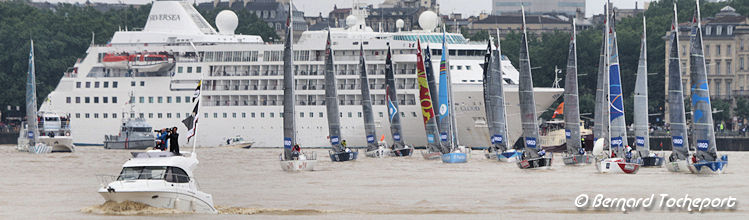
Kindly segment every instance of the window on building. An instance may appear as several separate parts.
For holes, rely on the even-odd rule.
[[[711,35],[712,27],[710,26],[706,26],[705,29],[705,35]]]
[[[270,118],[274,118],[275,113],[271,112],[269,114]]]
[[[175,99],[176,103],[181,103],[181,96],[176,96]]]
[[[716,32],[715,30],[716,34],[715,32],[716,35],[721,35],[722,33],[722,26],[716,26]]]
[[[71,103],[72,102],[72,98],[70,97],[66,97],[66,103]]]
[[[304,117],[304,113],[302,112],[298,113],[300,114],[300,118],[303,118]]]
[[[732,62],[728,61],[726,61],[726,74],[731,75],[732,73]]]
[[[159,103],[163,103],[163,97],[159,96],[158,98],[157,96],[157,102]]]
[[[377,112],[379,113],[379,117],[384,117],[384,116],[383,112]]]
[[[100,86],[100,82],[96,81],[98,82],[94,82],[94,88],[99,88]]]
[[[716,56],[721,56],[721,45],[716,45]]]
[[[98,105],[99,101],[99,97],[94,97],[93,99],[95,104],[96,102]]]
[[[705,57],[708,57],[710,54],[710,45],[705,45],[704,53]]]
[[[86,88],[90,88],[91,86],[91,82],[85,82],[86,87],[85,85]]]
[[[322,118],[323,116],[323,112],[319,112],[318,115],[318,117]]]
[[[726,31],[727,35],[732,35],[733,33],[733,26],[729,25],[728,27],[727,25]]]
[[[157,113],[157,118],[162,118],[163,114],[161,113]]]
[[[110,97],[105,97],[107,96],[103,97],[102,98],[102,102],[104,103],[108,103],[108,98]]]
[[[85,118],[90,118],[90,113],[85,113]]]
[[[181,65],[179,68],[178,66],[177,73],[183,73],[183,68]]]
[[[252,112],[251,114],[251,118],[255,118],[255,112]]]
[[[139,96],[139,103],[144,103],[145,101],[144,102],[145,98],[141,96],[140,98]]]
[[[143,87],[145,86],[145,81],[140,81],[140,86]]]
[[[172,116],[172,114],[170,113],[168,113],[166,114],[167,118],[171,118]]]
[[[721,74],[721,63],[718,61],[716,61],[715,64],[714,74],[719,75]]]
[[[236,118],[237,117],[237,113],[235,112],[232,113],[232,118]]]
[[[131,81],[131,85],[132,87],[136,86],[136,82],[135,81]]]
[[[90,97],[85,97],[84,99],[86,104],[90,103]]]
[[[106,81],[104,82],[103,83],[103,88],[108,88],[109,87],[109,83],[110,82]]]
[[[726,45],[726,54],[727,56],[731,56],[732,54],[732,46],[730,45]]]
[[[108,113],[103,113],[102,116],[104,118],[108,118]]]
[[[92,114],[94,115],[94,118],[99,118],[99,114],[97,113]]]
[[[139,113],[139,118],[145,118],[145,114],[143,113]]]
[[[744,57],[739,57],[739,70],[744,70]]]
[[[352,116],[352,112],[348,112],[348,114],[347,114],[350,119]]]
[[[187,67],[187,73],[192,73],[192,67]]]
[[[76,88],[81,88],[81,82],[76,82]]]
[[[75,118],[80,118],[80,113],[75,113]]]
[[[213,112],[215,113],[213,113],[213,118],[218,118],[218,113]]]
[[[112,113],[112,118],[117,118],[117,113]]]
[[[727,81],[726,84],[725,92],[727,97],[730,97],[731,95],[731,90],[732,90],[731,86],[732,82],[731,81]]]
[[[81,101],[80,97],[75,97],[75,103],[80,103]]]
[[[222,113],[223,118],[227,118],[227,114],[228,115],[225,111],[224,113]]]
[[[150,96],[148,98],[148,102],[150,103],[154,103],[154,97]]]
[[[361,118],[362,116],[362,112],[358,112],[358,117]]]
[[[202,73],[202,67],[198,66],[197,68],[196,66],[196,73]]]
[[[242,112],[241,115],[242,118],[246,118],[246,113],[244,112]]]
[[[261,118],[264,118],[265,116],[264,112],[261,112],[260,115]]]
[[[148,116],[149,118],[153,118],[154,114],[153,113],[149,113]]]
[[[167,103],[172,103],[172,97],[171,96],[167,96],[166,99]]]

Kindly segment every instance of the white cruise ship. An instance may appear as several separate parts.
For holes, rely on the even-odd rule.
[[[220,146],[229,137],[239,136],[255,142],[256,147],[282,147],[282,61],[283,45],[264,42],[259,36],[233,34],[237,21],[233,18],[217,20],[218,32],[186,1],[154,1],[145,28],[139,31],[117,31],[108,45],[92,45],[81,59],[65,72],[55,90],[49,94],[47,102],[43,103],[42,110],[70,113],[74,139],[77,145],[101,145],[106,134],[116,134],[123,117],[142,117],[156,129],[164,127],[178,127],[181,133],[186,134],[186,128],[181,122],[192,109],[191,97],[199,79],[204,77],[202,106],[200,112],[198,146]],[[424,126],[418,99],[418,86],[416,82],[416,39],[420,38],[424,47],[431,46],[434,71],[438,73],[442,33],[427,31],[415,31],[391,33],[374,32],[364,24],[365,12],[358,10],[350,17],[347,28],[331,29],[341,112],[342,136],[352,146],[364,146],[366,142],[360,102],[359,76],[357,70],[360,41],[364,47],[373,99],[378,137],[385,134],[391,141],[384,97],[384,74],[387,43],[392,47],[394,67],[403,128],[403,137],[406,142],[418,146],[426,145]],[[304,147],[329,146],[324,101],[323,59],[326,31],[305,31],[294,46],[297,101],[296,112],[299,142]],[[482,79],[482,67],[485,44],[470,44],[461,34],[449,33],[450,67],[453,78],[458,126],[461,144],[468,146],[489,146],[489,137],[483,106]],[[518,139],[521,133],[517,89],[518,73],[509,61],[503,61],[503,69],[507,83],[506,96],[510,140]],[[547,88],[535,88],[537,109],[547,109],[561,94],[563,89]],[[135,102],[136,113],[122,114],[129,111],[129,102]],[[180,144],[186,144],[186,135],[182,135]],[[130,92],[135,96],[130,100]]]

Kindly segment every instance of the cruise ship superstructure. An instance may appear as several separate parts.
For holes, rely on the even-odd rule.
[[[70,113],[74,139],[78,145],[102,145],[105,134],[117,133],[122,117],[145,118],[156,129],[167,127],[178,127],[180,132],[186,132],[186,128],[181,122],[193,108],[191,99],[199,78],[203,78],[198,146],[218,146],[228,138],[239,136],[253,141],[260,147],[282,146],[282,89],[283,45],[264,42],[260,36],[233,34],[237,22],[236,17],[221,17],[217,20],[218,32],[187,1],[154,1],[145,28],[139,31],[117,31],[107,45],[92,45],[86,52],[85,56],[67,70],[54,91],[49,94],[49,100],[42,105],[42,110]],[[375,121],[378,134],[388,134],[387,109],[385,105],[385,56],[388,43],[392,47],[395,77],[405,142],[417,146],[426,146],[426,139],[418,97],[418,86],[416,82],[416,39],[420,38],[424,49],[428,44],[434,57],[441,55],[441,33],[429,30],[389,33],[375,32],[365,25],[366,13],[362,10],[352,10],[353,14],[347,20],[347,28],[331,28],[339,95],[342,132],[350,146],[366,146],[362,115],[359,76],[357,72],[359,44],[363,44],[375,113]],[[461,34],[447,33],[458,127],[462,146],[489,146],[489,133],[486,125],[482,87],[482,67],[486,43],[469,43]],[[326,31],[305,31],[294,46],[294,70],[296,75],[298,138],[303,147],[325,146],[329,143],[325,116],[323,66]],[[507,59],[502,60],[505,83],[508,121],[508,140],[516,140],[521,133],[518,100],[518,72]],[[562,88],[534,88],[538,110],[545,109],[561,96]],[[122,56],[127,65],[113,65],[109,63],[116,54]],[[128,112],[130,102],[137,104],[135,113]],[[185,144],[186,135],[182,135],[180,143]],[[440,66],[437,58],[432,66]],[[130,98],[130,91],[134,91],[134,97]]]

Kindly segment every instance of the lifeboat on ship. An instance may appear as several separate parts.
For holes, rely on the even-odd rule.
[[[173,56],[161,53],[144,53],[130,54],[124,53],[122,54],[107,54],[102,58],[102,62],[105,67],[111,68],[126,69],[130,68],[142,72],[159,72],[171,69],[174,65],[174,61]]]

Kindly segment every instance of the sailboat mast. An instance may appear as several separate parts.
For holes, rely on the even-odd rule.
[[[673,10],[674,18],[672,22],[670,41],[670,45],[668,65],[669,69],[668,76],[668,102],[669,104],[668,113],[670,124],[670,130],[672,145],[672,155],[673,159],[682,160],[686,160],[689,154],[689,143],[688,130],[686,122],[686,114],[684,104],[684,89],[682,83],[682,79],[681,60],[679,52],[679,35],[677,6],[674,1]]]
[[[284,112],[283,118],[284,140],[283,144],[284,148],[284,160],[292,160],[292,146],[297,145],[295,126],[295,107],[294,109],[295,101],[295,77],[292,69],[293,63],[292,57],[293,49],[293,34],[292,3],[290,0],[289,5],[289,12],[287,17],[286,30],[283,59],[284,64],[283,68],[284,74],[283,82],[284,88]]]
[[[372,104],[369,85],[368,78],[366,70],[366,63],[363,50],[363,44],[364,43],[360,42],[360,59],[359,63],[360,67],[360,82],[362,97],[362,110],[364,118],[364,122],[367,145],[367,149],[368,151],[377,149],[378,147],[376,140],[376,132],[373,113]]]
[[[386,103],[388,110],[388,117],[390,124],[390,128],[393,139],[397,149],[402,148],[405,144],[401,135],[400,112],[399,105],[397,97],[397,91],[395,85],[395,79],[393,70],[392,57],[391,49],[388,43],[388,47],[385,64],[386,98]]]
[[[565,84],[564,99],[564,109],[565,131],[567,150],[569,154],[576,154],[581,146],[580,139],[580,123],[579,106],[578,85],[577,68],[576,37],[575,22],[573,18],[573,28],[570,40]]]
[[[329,135],[331,147],[335,152],[339,152],[343,151],[341,143],[340,119],[336,83],[334,66],[333,61],[333,53],[331,47],[332,42],[331,41],[330,30],[328,32],[325,54],[325,72],[324,76],[325,82],[325,98],[329,131]]]
[[[494,81],[499,89],[499,97],[495,100],[493,104],[497,106],[498,111],[496,120],[500,123],[499,128],[498,138],[495,138],[495,142],[499,142],[498,143],[500,150],[504,151],[508,149],[508,140],[513,140],[508,137],[507,118],[505,102],[504,78],[502,68],[502,58],[501,41],[499,29],[496,29],[497,41],[496,50],[496,54],[494,58],[496,61],[495,65],[498,73],[494,75],[499,77]]]
[[[523,22],[523,31],[521,39],[519,62],[520,71],[518,88],[519,92],[519,97],[523,135],[524,139],[525,153],[530,159],[540,157],[536,152],[541,149],[538,138],[539,134],[535,104],[535,99],[533,91],[533,86],[531,66],[528,49],[527,38],[527,33],[525,19],[524,7],[521,6]]]
[[[34,51],[34,47],[33,40],[30,40],[30,48],[29,57],[27,82],[26,89],[26,106],[27,128],[30,134],[24,134],[29,140],[29,147],[36,145],[36,141],[39,136],[38,124],[37,117],[38,117],[37,112],[36,84],[35,79],[35,70]]]
[[[641,42],[641,50],[636,78],[634,101],[634,121],[635,143],[636,149],[639,153],[640,156],[648,156],[650,153],[649,134],[648,113],[648,103],[647,54],[646,18],[643,15],[643,32]]]
[[[703,49],[702,31],[699,1],[697,1],[690,40],[690,66],[692,89],[692,111],[693,136],[696,142],[696,146],[695,157],[701,160],[710,161],[717,161],[717,149],[715,141],[715,136],[713,128],[714,124],[712,116],[712,107],[710,101],[710,95]]]

